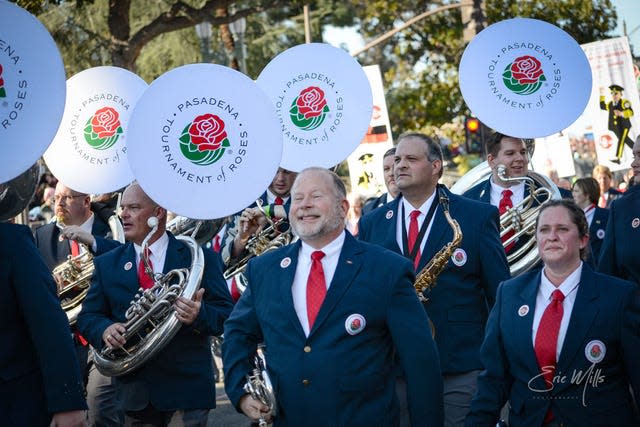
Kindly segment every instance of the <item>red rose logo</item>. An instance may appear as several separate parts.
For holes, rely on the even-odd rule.
[[[117,111],[110,107],[104,107],[104,108],[97,110],[92,119],[91,122],[93,132],[97,135],[99,139],[110,137],[116,134],[117,131],[120,126],[119,115]]]
[[[361,327],[361,323],[360,319],[354,319],[351,324],[351,330],[355,331],[359,329]]]
[[[2,75],[3,69],[1,63],[0,65],[0,97],[5,97],[6,95],[4,87],[4,81],[2,77]]]
[[[596,344],[592,346],[591,353],[592,356],[597,358],[600,355],[601,351],[600,346]]]
[[[511,65],[511,70],[513,78],[517,80],[521,84],[531,84],[536,83],[543,74],[542,66],[540,61],[534,57],[526,55],[526,56],[518,57]]]
[[[305,119],[308,119],[319,116],[323,113],[323,109],[327,104],[324,92],[318,87],[311,86],[303,90],[299,95],[296,103],[299,113],[304,116]]]
[[[217,116],[209,113],[196,117],[189,128],[188,132],[191,138],[191,143],[197,146],[198,151],[216,150],[221,147],[222,142],[227,138],[227,134],[224,128],[224,122]]]

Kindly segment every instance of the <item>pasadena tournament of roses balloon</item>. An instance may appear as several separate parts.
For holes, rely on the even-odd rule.
[[[51,142],[60,123],[65,104],[66,80],[63,62],[56,45],[46,28],[32,15],[23,9],[7,1],[0,1],[0,183],[8,181],[25,171],[35,163]]]
[[[591,68],[582,49],[572,37],[558,27],[543,21],[525,18],[515,18],[493,24],[476,35],[466,48],[459,67],[459,81],[462,94],[471,111],[484,123],[495,130],[514,137],[527,138],[543,137],[559,132],[573,123],[584,110],[590,97],[592,86]]]
[[[233,214],[254,202],[268,186],[277,171],[282,156],[282,139],[273,105],[263,91],[247,76],[229,68],[212,64],[190,64],[168,71],[152,83],[137,103],[129,123],[128,158],[134,176],[148,195],[158,204],[180,215],[196,219],[214,219]]]
[[[370,84],[360,64],[344,50],[326,44],[312,43],[292,47],[277,56],[263,69],[256,82],[268,95],[276,109],[283,143],[282,168],[298,171],[310,166],[332,167],[347,158],[360,143],[365,134],[371,119],[373,104]]]
[[[77,191],[85,193],[107,193],[125,186],[134,179],[127,158],[128,125],[130,117],[138,100],[148,86],[145,81],[135,74],[125,69],[109,66],[103,66],[85,70],[71,77],[67,83],[67,99],[63,118],[54,140],[44,155],[44,159],[54,175],[67,186]]]

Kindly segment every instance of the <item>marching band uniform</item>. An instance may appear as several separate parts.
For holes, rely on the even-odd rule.
[[[586,217],[589,224],[590,249],[589,264],[593,269],[597,265],[600,255],[602,244],[606,235],[605,231],[608,222],[609,210],[595,206],[591,212],[585,212]]]
[[[141,411],[151,404],[157,411],[196,410],[208,410],[215,407],[215,389],[209,336],[221,334],[224,321],[231,310],[232,303],[222,276],[222,267],[218,257],[208,251],[204,252],[205,264],[201,286],[205,291],[198,317],[193,324],[182,326],[172,341],[143,366],[131,373],[116,378],[117,389],[121,395],[124,411]],[[136,265],[138,261],[133,243],[129,242],[95,259],[95,271],[89,291],[78,319],[78,328],[99,352],[104,346],[102,335],[105,329],[115,322],[125,322],[125,313],[139,288]],[[188,247],[167,232],[165,236],[167,240],[163,273],[179,268],[187,268],[192,264]],[[152,253],[162,259],[162,249]],[[159,264],[153,267],[160,270]]]
[[[534,345],[537,315],[542,314],[543,303],[547,301],[553,285],[543,282],[542,270],[528,272],[501,284],[487,327],[485,340],[482,346],[482,361],[486,369],[478,378],[478,391],[472,403],[472,410],[467,419],[467,427],[493,427],[498,421],[500,410],[508,399],[510,404],[510,427],[551,425],[568,427],[577,426],[639,426],[640,422],[633,413],[633,399],[629,389],[630,384],[637,397],[640,389],[640,359],[636,356],[640,350],[640,292],[630,283],[595,272],[583,262],[558,288],[565,295],[562,304],[564,308],[556,352],[558,361],[551,388],[545,381],[537,360]],[[549,410],[553,415],[554,420],[544,424]],[[561,328],[568,319],[564,335]]]
[[[461,226],[463,237],[460,247],[456,250],[437,280],[437,286],[427,295],[429,300],[424,306],[435,327],[435,340],[439,351],[441,368],[445,383],[445,406],[447,402],[446,392],[448,379],[452,384],[459,376],[478,372],[482,367],[479,352],[488,312],[493,303],[498,284],[509,277],[509,271],[504,250],[499,238],[497,209],[453,194],[441,185],[436,191],[443,191],[448,196],[450,214]],[[403,199],[401,195],[392,202],[360,219],[360,240],[378,244],[402,255],[400,235],[401,223],[400,218]],[[422,241],[421,257],[416,271],[422,270],[438,251],[453,239],[453,232],[439,205],[435,211],[431,229]],[[464,387],[470,401],[474,387],[468,387]],[[428,325],[423,323],[422,328],[428,329]],[[475,378],[468,380],[475,384]]]
[[[631,280],[640,285],[640,263],[637,256],[637,250],[640,239],[640,186],[636,185],[631,187],[624,196],[613,202],[611,206],[597,271],[627,280]]]
[[[362,214],[363,216],[380,207],[389,203],[394,199],[387,193],[383,193],[382,195],[376,198],[370,200],[366,202],[362,208]]]
[[[497,203],[492,203],[492,186],[497,185],[492,182],[490,177],[472,187],[462,195],[470,199],[492,204],[497,207]],[[515,195],[514,207],[517,203],[517,200],[521,201],[530,195],[529,185],[524,185],[524,191],[520,197],[517,193],[518,192],[514,191]],[[572,199],[572,193],[564,188],[558,188],[563,199]],[[538,205],[534,200],[534,206]]]
[[[330,285],[311,330],[296,307],[295,284],[299,279],[300,263],[304,263],[313,249],[300,241],[250,260],[246,273],[249,285],[225,325],[225,338],[223,349],[226,389],[231,402],[237,407],[244,391],[245,374],[253,368],[249,362],[261,340],[266,344],[266,359],[278,403],[278,412],[274,420],[274,427],[289,426],[393,426],[397,422],[398,406],[395,397],[392,364],[393,348],[398,353],[407,374],[411,417],[415,426],[442,425],[442,385],[438,367],[438,354],[426,326],[428,319],[414,295],[412,266],[407,260],[376,246],[358,241],[345,231],[322,249],[337,262],[332,280],[329,272],[326,280]],[[322,259],[325,272],[332,270]]]
[[[55,284],[50,273],[33,243],[33,237],[27,227],[0,223],[0,339],[3,344],[0,348],[0,422],[6,426],[48,426],[52,413],[86,409],[79,366],[69,333],[68,322],[59,304]]]

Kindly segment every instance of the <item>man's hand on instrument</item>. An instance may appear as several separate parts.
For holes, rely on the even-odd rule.
[[[201,306],[202,298],[205,290],[202,288],[197,291],[192,300],[183,297],[179,297],[174,304],[176,316],[183,324],[188,325],[192,324],[198,316]]]
[[[121,348],[126,342],[124,335],[126,329],[122,323],[114,323],[105,329],[102,337],[104,342],[108,348],[112,349],[117,348]]]
[[[77,241],[78,243],[82,243],[86,245],[90,248],[94,245],[95,239],[93,235],[89,232],[83,230],[80,226],[75,225],[65,226],[61,233],[64,238]]]
[[[268,422],[271,422],[272,418],[269,407],[265,405],[259,401],[254,399],[251,395],[247,394],[242,397],[239,402],[239,406],[242,412],[248,417],[254,421],[260,420],[261,418]]]

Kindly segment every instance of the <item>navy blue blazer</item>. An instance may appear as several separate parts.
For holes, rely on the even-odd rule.
[[[383,193],[382,195],[376,198],[371,199],[366,202],[362,208],[362,215],[365,215],[378,208],[386,204],[387,204],[387,197],[388,193]]]
[[[606,229],[609,213],[609,209],[600,208],[596,206],[594,209],[594,214],[591,225],[589,227],[590,254],[588,261],[590,266],[595,269],[597,263],[599,259],[602,244],[606,235]]]
[[[279,411],[274,423],[275,427],[395,426],[399,415],[392,364],[395,347],[407,375],[410,415],[414,426],[441,426],[443,421],[442,386],[437,351],[426,325],[428,320],[415,295],[412,266],[407,260],[381,248],[358,241],[347,232],[333,279],[309,336],[305,336],[294,307],[291,287],[294,279],[301,242],[296,243],[253,259],[248,263],[247,274],[249,285],[225,325],[223,352],[226,392],[235,407],[245,393],[242,388],[258,343],[264,341],[269,372],[277,397]],[[360,329],[350,327],[359,314]]]
[[[141,410],[150,402],[157,410],[168,411],[180,409],[202,409],[215,407],[215,389],[209,336],[222,334],[223,324],[232,309],[233,304],[222,275],[221,261],[209,251],[205,251],[205,268],[201,284],[205,290],[199,315],[191,326],[182,326],[174,338],[154,357],[136,371],[117,378],[116,384],[121,391],[125,410]],[[89,290],[77,322],[80,333],[99,351],[105,346],[102,337],[105,328],[116,322],[125,323],[125,313],[139,288],[137,276],[135,250],[132,243],[127,243],[95,259],[95,269]],[[191,266],[191,256],[188,246],[168,233],[169,240],[163,272]]]
[[[615,427],[639,426],[640,421],[634,418],[632,397],[629,391],[630,384],[637,397],[640,390],[640,292],[632,283],[594,272],[588,265],[583,263],[582,273],[568,328],[559,359],[552,390],[545,383],[534,352],[532,333],[533,321],[541,271],[532,271],[505,282],[499,288],[496,302],[489,319],[486,336],[482,348],[482,360],[487,369],[478,377],[478,389],[466,421],[466,427],[493,427],[498,420],[500,411],[506,400],[510,402],[510,427],[541,426],[547,410],[551,407],[557,421],[565,426]],[[601,351],[600,356],[588,351],[598,344]]]
[[[625,193],[618,190],[612,187],[610,187],[607,191],[608,196],[606,200],[606,208],[610,208],[612,203],[617,199],[623,196]]]
[[[487,203],[491,203],[490,197],[491,195],[491,187],[490,178],[487,178],[474,186],[463,193],[463,196],[469,198],[473,200],[481,201]],[[558,188],[562,198],[565,199],[572,199],[572,192],[562,188]],[[525,197],[529,196],[529,186],[525,184]]]
[[[463,237],[458,254],[458,266],[450,259],[438,278],[437,285],[429,295],[430,301],[425,305],[429,318],[433,321],[436,331],[435,339],[438,347],[443,374],[455,374],[481,369],[479,351],[489,310],[493,304],[498,283],[510,277],[505,253],[498,232],[498,212],[495,207],[455,195],[443,188],[449,198],[450,215],[460,223]],[[396,242],[396,227],[400,196],[392,202],[362,217],[359,226],[359,238],[364,241],[375,243],[401,255],[401,249]],[[420,271],[437,252],[453,239],[453,232],[439,206],[434,216],[434,221],[419,263]]]
[[[69,241],[65,239],[60,240],[60,230],[55,223],[48,223],[36,229],[34,234],[37,247],[50,271],[66,260],[71,253],[70,248]],[[121,244],[106,237],[110,236],[110,228],[99,216],[94,214],[94,222],[92,228],[92,233],[96,240],[97,248],[96,255],[101,254]]]
[[[605,238],[601,248],[600,258],[598,264],[598,271],[628,280],[631,280],[640,285],[640,261],[638,257],[638,248],[640,244],[640,184],[631,187],[624,196],[614,201],[611,206],[605,234]]]
[[[56,286],[51,275],[34,244],[33,236],[27,227],[4,223],[0,223],[0,343],[0,423],[4,426],[48,426],[52,413],[86,409],[82,384],[78,363],[72,342],[67,319],[60,306],[56,293]]]

